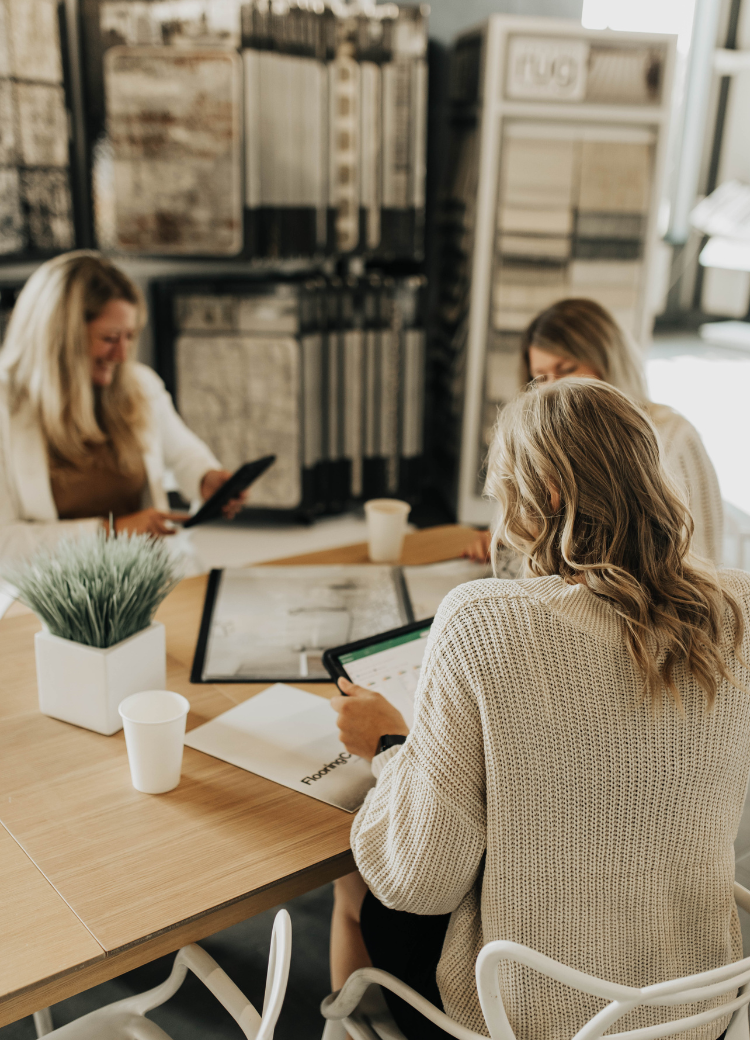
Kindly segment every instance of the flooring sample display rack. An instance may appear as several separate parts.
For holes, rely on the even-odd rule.
[[[203,439],[230,470],[265,453],[277,455],[276,463],[253,485],[249,508],[289,512],[309,516],[342,511],[351,501],[394,494],[414,500],[421,486],[424,390],[423,276],[392,277],[371,271],[358,278],[313,275],[290,277],[154,280],[151,287],[159,353],[156,364],[186,424]]]
[[[446,255],[442,297],[443,346],[436,364],[452,424],[445,423],[442,450],[457,477],[451,491],[460,521],[485,525],[492,517],[492,504],[482,498],[485,456],[497,411],[519,389],[521,333],[538,312],[565,297],[586,297],[599,301],[640,344],[648,342],[654,318],[649,298],[663,179],[675,45],[675,37],[584,29],[576,22],[495,15],[478,29],[458,37],[453,56],[451,88],[452,168],[442,216]]]
[[[87,132],[90,154],[96,240],[100,247],[135,256],[259,257],[272,260],[362,254],[385,260],[421,260],[423,251],[427,106],[427,7],[419,4],[290,0],[282,5],[263,0],[81,0]]]

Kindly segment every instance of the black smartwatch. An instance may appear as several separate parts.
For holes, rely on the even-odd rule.
[[[406,735],[383,735],[380,738],[377,748],[376,755],[381,753],[390,748],[404,743],[406,739]]]

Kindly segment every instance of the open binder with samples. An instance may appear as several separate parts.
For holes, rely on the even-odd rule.
[[[250,458],[274,453],[278,461],[254,486],[249,508],[298,512],[309,516],[342,510],[351,500],[397,494],[413,497],[422,451],[424,376],[423,279],[420,275],[397,278],[371,273],[355,279],[315,276],[303,278],[208,282],[160,281],[152,284],[159,350],[158,367],[185,421],[231,470]]]
[[[395,567],[383,565],[263,566],[212,571],[209,580],[190,682],[330,681],[322,656],[326,649],[358,641],[434,616],[444,596],[459,584],[490,576],[490,566],[463,560],[452,560],[430,565]]]

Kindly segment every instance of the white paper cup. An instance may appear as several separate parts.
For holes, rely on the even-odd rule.
[[[176,693],[163,690],[151,690],[130,695],[119,704],[119,713],[122,718],[133,787],[142,793],[159,794],[175,789],[180,781],[187,713],[191,705],[186,698]]]
[[[367,524],[369,557],[372,562],[396,562],[400,559],[406,528],[407,518],[411,510],[409,503],[394,499],[374,499],[364,503]]]

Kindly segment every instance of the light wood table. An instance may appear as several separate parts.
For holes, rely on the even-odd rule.
[[[186,747],[181,784],[173,791],[157,797],[137,793],[131,786],[123,733],[105,737],[41,715],[37,709],[33,638],[40,625],[30,614],[6,618],[0,624],[0,658],[3,675],[0,702],[0,823],[1,895],[0,1026],[193,942],[353,870],[349,841],[351,815]],[[157,616],[166,625],[168,687],[190,698],[189,730],[264,689],[267,684],[189,684],[189,676],[202,609],[206,577],[184,580],[163,604]],[[470,529],[451,526],[427,529],[407,536],[402,562],[412,564],[455,558],[475,535]],[[367,561],[365,544],[275,561],[288,564],[357,563]],[[297,684],[319,695],[332,696],[331,684]]]

